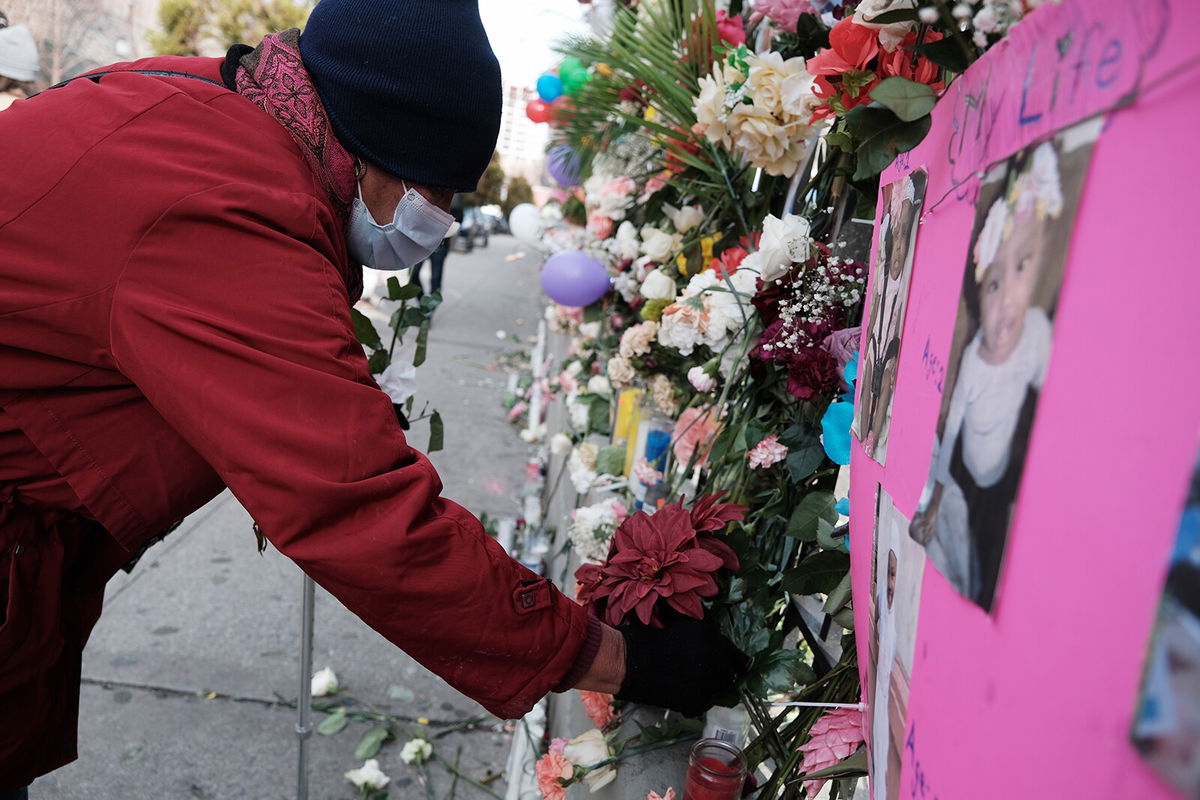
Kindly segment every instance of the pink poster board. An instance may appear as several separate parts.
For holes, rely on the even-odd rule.
[[[1200,177],[1200,60],[1195,43],[1200,7],[1194,0],[1065,0],[1039,9],[953,85],[934,111],[930,136],[883,175],[884,185],[919,167],[930,174],[901,348],[886,468],[867,458],[856,441],[852,458],[851,554],[857,630],[867,632],[876,487],[884,486],[901,513],[911,518],[927,476],[953,330],[974,215],[978,176],[988,165],[1073,122],[1108,110],[1105,128],[1094,148],[1071,241],[1055,324],[1053,358],[1041,397],[992,615],[960,596],[928,561],[922,583],[899,798],[979,800],[1044,797],[1155,800],[1180,797],[1134,752],[1129,735],[1148,641],[1195,454],[1195,432],[1200,426],[1200,252],[1196,245],[1195,185]],[[867,636],[858,638],[860,669],[866,686]]]

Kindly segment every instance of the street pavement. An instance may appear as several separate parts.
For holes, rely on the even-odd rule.
[[[296,696],[298,692],[302,577],[297,567],[272,549],[258,555],[249,517],[228,491],[191,516],[181,528],[150,550],[128,576],[122,573],[108,587],[105,612],[84,655],[78,761],[36,781],[29,790],[32,800],[200,799],[205,800],[282,800],[297,796]],[[318,587],[316,600],[314,668],[332,667],[344,689],[331,700],[348,707],[350,722],[341,732],[310,738],[310,798],[336,800],[360,796],[342,774],[363,764],[353,755],[364,732],[388,718],[399,739],[386,743],[376,758],[390,777],[390,798],[488,797],[465,779],[477,780],[502,797],[511,728],[453,690],[387,642]],[[450,254],[446,266],[443,304],[433,319],[427,362],[418,371],[418,405],[427,398],[445,420],[445,450],[430,456],[445,484],[444,494],[477,514],[515,518],[528,450],[508,424],[501,403],[512,353],[527,349],[541,312],[536,258],[506,259],[520,249],[512,237],[497,235],[486,249]],[[437,757],[424,770],[402,763],[400,749],[409,735],[422,730],[432,740]],[[423,450],[428,442],[427,423],[417,422],[412,433],[413,444]],[[390,309],[362,306],[377,322],[386,320]],[[458,763],[459,779],[444,765]]]

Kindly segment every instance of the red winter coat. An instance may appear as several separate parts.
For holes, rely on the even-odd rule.
[[[0,113],[0,678],[0,790],[18,785],[73,759],[80,649],[99,612],[103,584],[141,545],[228,486],[274,544],[362,619],[459,690],[503,718],[519,716],[563,679],[581,654],[588,626],[583,610],[504,554],[466,510],[438,496],[442,485],[427,459],[406,443],[388,398],[373,381],[350,321],[345,234],[322,187],[284,127],[234,90],[192,79],[117,73],[51,90]],[[220,81],[220,59],[151,59],[124,67],[180,70]]]

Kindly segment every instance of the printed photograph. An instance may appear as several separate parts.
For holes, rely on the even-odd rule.
[[[900,796],[899,786],[921,589],[926,556],[922,548],[907,535],[909,520],[898,511],[887,492],[880,487],[877,500],[869,641],[871,656],[868,666],[869,697],[870,771],[873,800],[894,800]]]
[[[982,179],[951,349],[947,361],[947,376],[930,471],[909,533],[926,548],[930,559],[961,595],[991,612],[1039,398],[1050,365],[1054,318],[1080,194],[1102,119],[1096,118],[1069,128],[996,164]]]
[[[917,231],[927,183],[927,172],[919,170],[883,188],[882,197],[885,209],[880,228],[878,249],[873,269],[867,334],[861,357],[860,397],[856,405],[852,431],[862,444],[866,454],[881,465],[885,463],[889,430],[904,319],[911,279]]]
[[[1199,447],[1184,510],[1181,516],[1154,633],[1150,643],[1138,707],[1132,730],[1134,744],[1150,766],[1187,797],[1200,797],[1200,451]]]

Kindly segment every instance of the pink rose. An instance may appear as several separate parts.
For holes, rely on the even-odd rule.
[[[597,238],[602,240],[608,238],[612,235],[614,224],[612,219],[602,214],[594,213],[588,218],[587,229],[594,234]]]

